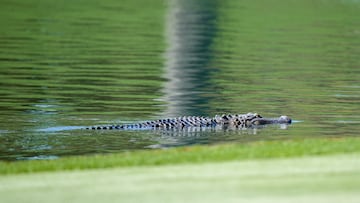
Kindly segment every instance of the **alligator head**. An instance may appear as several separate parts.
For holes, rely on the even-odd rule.
[[[291,124],[292,121],[290,117],[286,116],[281,116],[278,118],[267,118],[257,117],[251,120],[251,122],[253,125],[257,125],[274,124]]]

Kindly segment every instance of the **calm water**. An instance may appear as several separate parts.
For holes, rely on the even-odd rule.
[[[160,148],[198,144],[213,144],[227,142],[249,142],[259,140],[325,137],[359,136],[360,126],[360,0],[311,0],[297,1],[277,0],[265,1],[193,1],[189,0],[149,1],[92,1],[4,0],[0,8],[0,160],[51,159],[65,156],[98,153],[108,153],[129,150]],[[298,121],[286,129],[276,126],[253,130],[223,131],[108,131],[100,132],[81,130],[83,126],[132,122],[183,115],[198,115],[211,116],[224,113],[242,113],[256,112],[268,117],[287,115]]]

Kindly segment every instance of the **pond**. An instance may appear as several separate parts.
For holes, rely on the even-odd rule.
[[[93,1],[4,0],[0,9],[0,114],[0,160],[56,159],[63,156],[118,152],[132,150],[162,148],[199,144],[213,144],[229,142],[251,142],[261,140],[287,140],[320,137],[329,138],[360,135],[360,1],[354,0],[289,1],[283,0],[259,1],[174,0],[164,1],[127,0],[119,2],[114,0]],[[268,118],[286,114],[297,121],[285,129],[275,125],[259,129],[221,131],[217,130],[163,132],[155,131],[100,131],[82,130],[84,126],[137,122],[147,120],[188,115],[214,116],[215,114],[256,112]]]

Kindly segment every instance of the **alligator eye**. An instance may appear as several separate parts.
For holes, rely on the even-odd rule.
[[[225,115],[223,115],[222,118],[226,120],[228,120],[227,116]]]

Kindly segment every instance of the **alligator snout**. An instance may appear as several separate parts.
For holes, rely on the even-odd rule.
[[[283,115],[285,116],[280,116],[279,119],[279,123],[290,124],[291,124],[292,121],[290,117]]]
[[[273,124],[277,124],[275,123],[282,124],[291,124],[292,121],[290,117],[286,116],[283,115],[278,118],[256,118],[252,120],[252,122],[254,125],[258,125]]]

